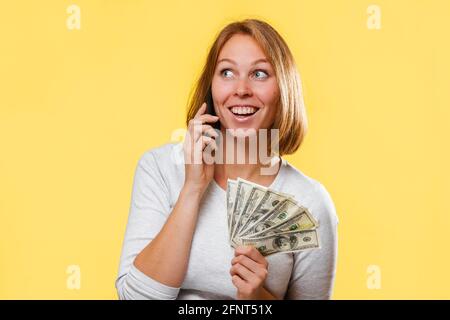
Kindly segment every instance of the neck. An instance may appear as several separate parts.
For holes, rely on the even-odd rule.
[[[272,180],[274,175],[276,175],[281,164],[281,158],[277,155],[271,155],[270,150],[270,138],[268,143],[262,143],[256,138],[252,144],[249,138],[237,138],[224,135],[218,144],[218,148],[222,156],[222,163],[215,163],[214,174],[215,181],[222,181],[222,184],[226,183],[227,179],[231,179],[235,180],[239,177],[246,180],[253,181],[261,181]],[[260,152],[261,146],[267,152]]]

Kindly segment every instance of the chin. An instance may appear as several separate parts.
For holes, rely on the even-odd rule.
[[[228,133],[229,134],[234,137],[247,137],[255,135],[255,136],[258,134],[259,126],[235,126],[231,127],[225,128],[229,130]]]

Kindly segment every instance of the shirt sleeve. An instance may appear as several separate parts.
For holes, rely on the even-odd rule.
[[[168,300],[177,298],[180,288],[167,286],[155,280],[143,273],[134,266],[134,259],[142,250],[146,246],[153,240],[162,228],[171,210],[168,189],[156,161],[155,157],[151,151],[147,151],[139,160],[135,172],[132,191],[130,210],[123,244],[118,276],[115,283],[119,299],[123,300],[136,299],[164,299]]]
[[[285,297],[285,299],[292,300],[308,299],[309,300],[326,300],[331,299],[334,282],[337,257],[337,235],[338,217],[337,217],[334,204],[329,194],[323,185],[319,183],[318,189],[319,193],[318,202],[315,210],[319,211],[313,215],[319,218],[319,225],[318,229],[320,249],[314,249],[296,252],[294,254],[294,263],[293,270]]]

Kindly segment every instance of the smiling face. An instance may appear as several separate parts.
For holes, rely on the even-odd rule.
[[[236,34],[229,39],[221,49],[212,81],[212,93],[215,110],[223,127],[227,129],[270,129],[276,117],[279,98],[279,89],[273,68],[257,42],[249,35]]]

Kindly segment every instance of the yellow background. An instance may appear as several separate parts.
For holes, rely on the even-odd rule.
[[[450,27],[450,1],[440,1],[235,1],[55,1],[2,1],[0,11],[0,298],[117,299],[114,284],[129,207],[134,172],[137,161],[144,151],[169,141],[173,130],[184,127],[187,98],[216,33],[232,20],[252,17],[267,20],[282,34],[295,56],[302,78],[310,129],[301,150],[285,158],[306,174],[322,182],[332,195],[340,221],[338,267],[333,299],[450,298],[449,258],[450,228],[449,182],[450,48],[448,39]],[[66,25],[67,6],[77,4],[81,10],[81,30],[69,30]],[[373,3],[381,8],[381,30],[367,28],[367,7]],[[81,270],[81,289],[67,289],[68,265],[78,265]],[[369,265],[380,266],[381,289],[368,289]]]

